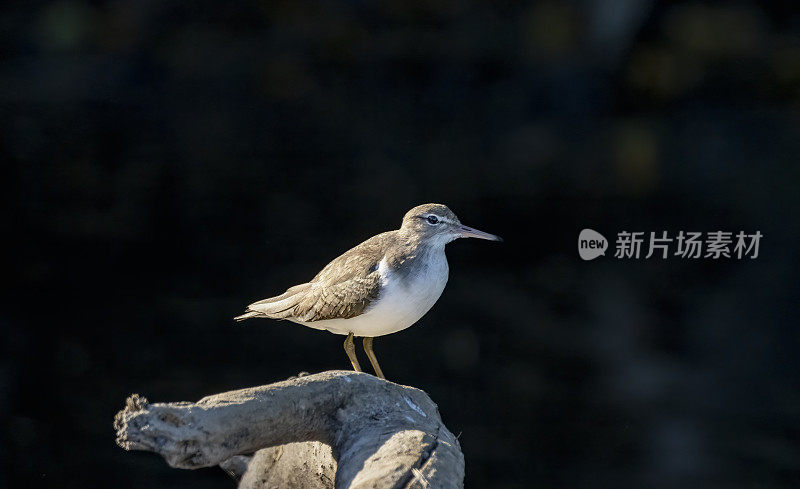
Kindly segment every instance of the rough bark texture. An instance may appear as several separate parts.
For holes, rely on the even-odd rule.
[[[330,371],[273,384],[209,396],[195,403],[180,402],[151,404],[136,394],[129,397],[125,408],[116,415],[117,444],[126,449],[145,450],[161,454],[172,467],[191,469],[219,465],[239,480],[239,488],[424,488],[463,488],[464,462],[458,441],[442,422],[436,406],[422,390],[390,383],[367,374],[348,371]]]

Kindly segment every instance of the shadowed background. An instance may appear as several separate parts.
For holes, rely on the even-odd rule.
[[[299,372],[349,368],[340,337],[279,321],[232,322],[246,304],[311,278],[330,259],[371,235],[398,227],[404,211],[421,202],[446,202],[467,225],[504,236],[505,244],[463,240],[448,245],[451,279],[440,301],[416,326],[374,342],[388,379],[427,390],[465,450],[469,488],[794,487],[800,477],[799,261],[800,10],[794,2],[687,2],[578,0],[571,2],[249,2],[105,1],[8,2],[0,15],[0,150],[6,235],[0,376],[1,487],[233,487],[222,470],[178,471],[153,454],[127,453],[115,446],[111,420],[129,392],[138,392],[155,401],[196,400],[207,394],[280,380]],[[619,231],[762,231],[761,255],[754,260],[614,259],[612,251],[590,263],[577,258],[577,234],[587,226],[613,239]]]

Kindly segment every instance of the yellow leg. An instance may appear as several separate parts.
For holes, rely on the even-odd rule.
[[[372,348],[373,337],[363,337],[363,343],[364,349],[370,361],[377,376],[382,379],[386,379],[382,371],[375,355]]]
[[[350,360],[354,370],[357,372],[362,372],[361,368],[357,359],[355,346],[353,340],[353,334],[354,333],[350,332],[347,337],[344,343],[344,348]]]

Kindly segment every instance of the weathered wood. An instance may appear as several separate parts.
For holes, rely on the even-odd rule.
[[[220,463],[221,467],[238,481],[240,488],[253,489],[261,489],[291,487],[302,487],[308,489],[325,489],[333,487],[337,465],[330,446],[320,442],[297,442],[263,449],[250,456],[239,455]]]
[[[423,391],[378,379],[371,375],[349,371],[329,371],[272,384],[209,396],[195,403],[151,403],[134,393],[114,419],[118,444],[125,449],[145,450],[160,453],[172,467],[191,469],[219,465],[238,478],[240,488],[284,487],[289,488],[463,488],[464,462],[458,441],[442,422],[436,406]]]

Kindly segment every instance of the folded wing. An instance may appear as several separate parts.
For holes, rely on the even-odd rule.
[[[387,246],[395,237],[394,232],[388,232],[373,237],[353,248],[330,262],[312,281],[292,287],[283,294],[250,304],[244,314],[233,319],[238,321],[255,317],[292,320],[300,322],[311,322],[329,319],[348,319],[362,314],[379,295],[381,284],[381,276],[378,270],[379,261],[384,257]]]

